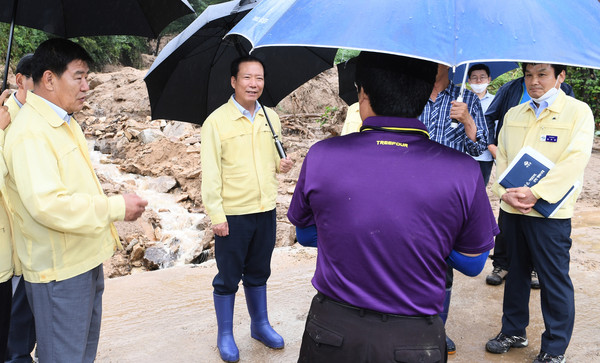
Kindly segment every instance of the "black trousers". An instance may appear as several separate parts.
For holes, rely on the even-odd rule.
[[[12,291],[12,283],[10,277],[6,282],[0,283],[0,357],[3,362],[5,355],[6,357],[6,352],[11,313]]]
[[[307,363],[320,363],[351,362],[355,363],[378,362],[404,362],[408,363],[419,362],[424,363],[447,362],[444,324],[439,316],[414,317],[386,314],[358,308],[331,300],[320,293],[313,298],[307,319],[298,362]]]
[[[34,348],[36,343],[36,339],[34,318],[26,295],[24,278],[21,277],[16,288],[12,301],[12,310],[6,360],[10,362],[16,362],[31,361],[30,355]]]
[[[507,213],[500,209],[499,214],[498,220],[498,224],[500,232],[495,238],[495,244],[492,257],[494,267],[499,267],[507,271],[509,266],[508,257],[508,253],[507,242],[505,238],[503,230],[504,220]]]
[[[529,320],[530,275],[533,268],[537,271],[540,284],[541,307],[545,328],[541,341],[541,350],[552,355],[564,354],[570,341],[574,324],[575,313],[574,290],[569,274],[571,239],[571,219],[556,219],[538,218],[515,214],[505,213],[504,231],[508,245],[508,253],[510,264],[510,271],[506,278],[504,294],[502,326],[502,333],[509,335],[525,335]]]
[[[214,293],[221,295],[227,295],[236,293],[241,279],[245,287],[264,286],[271,273],[270,264],[276,238],[276,210],[266,212],[244,215],[227,216],[229,228],[229,235],[225,237],[215,236],[215,257],[219,271],[213,280]]]

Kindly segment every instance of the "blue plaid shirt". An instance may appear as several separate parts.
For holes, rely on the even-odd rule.
[[[457,128],[451,128],[450,109],[452,100],[456,100],[461,89],[451,81],[447,88],[438,94],[435,102],[429,99],[422,113],[418,118],[427,126],[431,139],[439,143],[474,156],[479,156],[487,149],[488,131],[481,105],[477,95],[469,90],[465,90],[463,102],[467,104],[470,114],[473,118],[477,129],[475,142],[468,138],[465,132],[464,125],[460,123]]]

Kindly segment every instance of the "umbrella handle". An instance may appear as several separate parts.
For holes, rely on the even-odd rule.
[[[458,127],[459,123],[460,122],[452,118],[451,123],[451,128],[454,129]],[[456,102],[463,102],[463,98],[462,91],[457,98]]]
[[[469,64],[468,61],[465,65],[465,70],[463,74],[463,78],[460,90],[459,95],[457,98],[457,102],[463,102],[463,97],[466,84],[466,81],[470,62]],[[457,128],[459,123],[458,121],[453,119],[451,122],[451,128],[455,129],[456,128]]]
[[[283,159],[287,157],[282,145],[282,144],[278,138],[278,136],[274,130],[271,123],[266,110],[261,102],[259,102],[260,105],[264,112],[266,119],[268,125],[272,133],[276,149],[277,149],[279,156]]]
[[[282,145],[282,144],[275,134],[274,136],[274,140],[276,148],[280,157],[281,158],[283,159],[287,157]]]

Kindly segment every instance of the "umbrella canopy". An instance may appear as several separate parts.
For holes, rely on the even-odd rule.
[[[165,27],[174,20],[180,17],[195,12],[187,0],[106,0],[102,1],[88,0],[0,0],[0,22],[11,23],[4,76],[3,90],[6,85],[12,42],[12,37],[15,25],[20,25],[40,30],[55,35],[67,38],[83,36],[110,35],[133,35],[156,38]]]
[[[392,1],[376,0],[368,2],[353,0],[342,1],[302,0],[264,0],[229,33],[247,37],[255,49],[276,46],[315,46],[364,50],[395,54],[424,59],[452,66],[468,63],[503,60],[562,64],[585,67],[600,68],[600,3],[596,0],[558,0],[547,2],[514,0],[490,1],[451,0]]]
[[[228,100],[233,93],[230,78],[230,64],[237,57],[248,54],[252,45],[243,38],[231,37],[223,39],[226,33],[256,5],[257,1],[234,1],[210,6],[185,30],[165,46],[151,67],[145,78],[150,100],[152,118],[158,118],[191,122],[201,125],[209,114]],[[332,67],[336,52],[334,49],[302,47],[280,47],[258,51],[252,54],[265,63],[265,85],[261,101],[264,105],[272,107],[296,88],[321,72]]]
[[[101,1],[91,0],[0,0],[0,21],[10,23],[14,19],[15,24],[41,30],[48,33],[67,38],[83,36],[108,35],[133,35],[156,38],[164,28],[174,20],[180,17],[194,12],[187,0],[105,0]]]
[[[350,105],[358,101],[358,98],[354,82],[356,64],[355,63],[356,58],[353,58],[345,62],[337,64],[338,74],[339,96],[349,105]],[[484,62],[490,69],[490,74],[491,78],[496,78],[498,76],[518,67],[517,62]],[[465,68],[465,65],[461,65],[453,71],[451,67],[449,71],[449,77],[453,82],[457,84],[462,82]]]

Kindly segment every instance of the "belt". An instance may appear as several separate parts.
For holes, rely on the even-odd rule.
[[[352,310],[357,312],[360,317],[363,317],[368,314],[375,315],[380,317],[382,321],[386,321],[390,318],[413,319],[428,320],[430,324],[432,323],[434,318],[438,317],[438,315],[410,315],[412,316],[404,315],[394,314],[379,312],[377,311],[359,307],[332,299],[325,295],[320,292],[314,297],[321,303],[326,301],[347,309]]]

